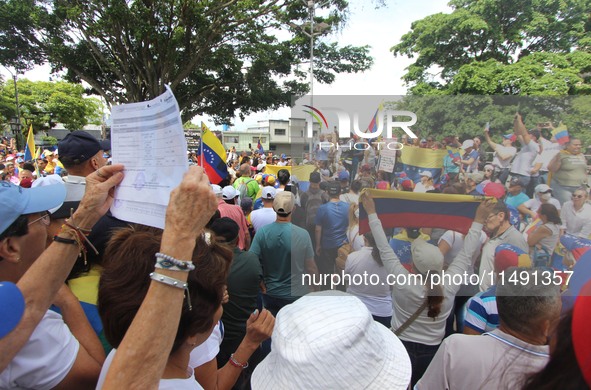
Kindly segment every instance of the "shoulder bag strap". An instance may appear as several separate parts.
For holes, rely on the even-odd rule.
[[[412,316],[409,317],[398,329],[394,330],[393,331],[396,336],[398,336],[404,332],[418,317],[424,310],[427,307],[428,303],[428,298],[426,298],[422,305],[414,312]]]

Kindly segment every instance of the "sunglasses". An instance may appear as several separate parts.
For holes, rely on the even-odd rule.
[[[576,198],[581,199],[579,198],[584,198],[584,195],[578,195],[574,194],[573,193],[572,198]]]

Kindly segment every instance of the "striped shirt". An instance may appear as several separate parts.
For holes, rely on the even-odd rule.
[[[499,319],[496,301],[496,286],[493,286],[485,291],[477,294],[468,301],[467,305],[467,312],[464,321],[464,325],[480,333],[488,332],[499,327]]]

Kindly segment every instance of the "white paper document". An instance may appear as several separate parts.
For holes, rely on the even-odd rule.
[[[115,201],[111,209],[112,214],[117,218],[127,221],[163,228],[165,211],[172,189],[178,186],[189,167],[186,156],[187,146],[178,105],[172,92],[167,85],[165,93],[150,101],[113,106],[112,113],[111,138],[113,163],[120,163],[125,165],[123,182],[115,189]]]

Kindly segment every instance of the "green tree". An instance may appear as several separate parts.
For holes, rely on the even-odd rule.
[[[591,0],[451,0],[450,5],[454,11],[449,14],[438,13],[412,23],[412,30],[403,36],[400,42],[391,49],[394,54],[415,58],[403,78],[411,88],[412,93],[431,93],[435,90],[442,90],[448,93],[492,93],[534,95],[544,91],[550,94],[589,93],[589,73],[591,65],[589,61],[589,44],[591,40],[589,12]]]
[[[73,0],[3,0],[0,4],[0,14],[7,17],[0,25],[0,61],[20,68],[48,60],[55,70],[67,70],[67,80],[74,82],[84,81],[91,86],[90,92],[101,95],[109,104],[138,101],[153,98],[163,92],[165,84],[169,84],[177,97],[184,121],[198,114],[212,115],[220,123],[228,121],[238,110],[243,117],[250,113],[289,104],[292,96],[304,94],[308,89],[306,74],[298,70],[299,63],[308,61],[310,54],[310,41],[305,33],[317,35],[314,51],[317,57],[314,63],[316,80],[330,84],[337,73],[358,72],[368,69],[372,63],[367,47],[340,46],[323,42],[322,36],[342,26],[346,20],[348,3],[344,0],[318,1],[317,8],[322,10],[314,20],[316,27],[324,23],[331,28],[323,31],[309,30],[309,10],[304,1],[276,0],[170,0],[148,1],[100,0],[87,1]],[[12,47],[26,47],[17,53]]]
[[[80,129],[92,121],[96,122],[97,118],[101,118],[100,103],[97,98],[84,98],[85,90],[82,85],[65,82],[45,82],[41,81],[35,82],[25,79],[18,79],[19,105],[24,134],[31,124],[35,132],[49,129],[59,122],[63,124],[66,129],[73,130]],[[6,120],[16,115],[15,104],[14,88],[11,80],[4,85],[0,94],[0,114]]]

